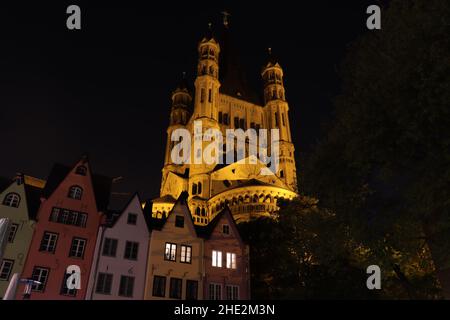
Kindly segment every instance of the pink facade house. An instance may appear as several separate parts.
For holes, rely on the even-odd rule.
[[[93,300],[142,300],[144,297],[144,292],[150,234],[149,227],[151,216],[145,217],[142,208],[140,198],[136,193],[129,201],[123,210],[116,212],[109,212],[105,223],[99,229],[93,262],[88,287],[86,299]]]
[[[198,234],[204,236],[204,262],[205,266],[204,287],[204,298],[208,300],[243,300],[250,299],[250,281],[249,258],[249,248],[242,240],[240,236],[235,222],[229,209],[226,207],[211,221],[209,225],[198,231]]]
[[[88,158],[84,157],[72,167],[56,164],[53,168],[48,178],[41,197],[41,204],[37,214],[35,229],[22,275],[23,278],[30,278],[41,283],[33,285],[31,295],[25,298],[40,300],[56,300],[85,299],[86,291],[95,249],[97,235],[100,223],[108,204],[111,186],[111,179],[97,175],[92,175]],[[71,275],[66,273],[67,267],[72,265],[78,266],[80,271],[80,289],[72,289],[67,287],[67,278]],[[23,299],[24,285],[19,285],[16,298]]]

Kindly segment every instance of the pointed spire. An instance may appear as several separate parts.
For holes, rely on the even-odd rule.
[[[229,26],[229,18],[231,15],[230,13],[225,10],[226,11],[221,12],[223,16],[223,24],[227,29]]]

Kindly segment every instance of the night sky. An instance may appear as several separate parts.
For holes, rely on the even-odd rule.
[[[17,171],[45,179],[54,161],[72,165],[84,153],[88,153],[94,172],[114,177],[123,176],[123,181],[116,187],[117,191],[131,192],[138,191],[144,198],[158,196],[170,106],[170,95],[185,70],[190,81],[194,78],[197,58],[196,48],[210,21],[217,26],[221,21],[221,11],[226,10],[231,13],[230,26],[249,80],[254,88],[261,91],[260,71],[266,56],[267,47],[272,47],[285,72],[286,95],[290,106],[290,121],[297,154],[308,151],[320,137],[322,123],[331,118],[333,98],[338,94],[340,81],[337,71],[349,43],[366,31],[366,7],[378,1],[350,4],[346,1],[331,1],[321,4],[308,4],[304,1],[252,1],[202,2],[192,1],[159,3],[134,1],[84,3],[79,1],[40,4],[0,5],[0,129],[1,143],[0,176],[12,177]],[[82,31],[69,31],[66,27],[66,7],[71,4],[79,4],[82,11]]]

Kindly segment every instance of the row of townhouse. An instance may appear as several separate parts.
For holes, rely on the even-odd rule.
[[[0,180],[0,218],[7,218],[11,220],[6,249],[0,260],[0,298],[4,295],[13,274],[19,274],[21,279],[32,279],[39,282],[31,287],[31,294],[25,296],[29,299],[81,299],[96,300],[119,299],[250,299],[249,266],[249,249],[243,242],[230,212],[227,207],[206,226],[195,226],[187,204],[188,193],[182,193],[166,219],[152,219],[150,202],[144,207],[138,195],[133,195],[126,205],[118,211],[110,210],[108,206],[111,194],[112,179],[91,173],[88,158],[84,157],[72,167],[56,164],[45,181],[19,174],[11,183]],[[67,287],[67,281],[71,274],[66,272],[69,266],[76,266],[79,270],[80,288]],[[19,284],[16,293],[16,300],[24,298],[25,284]]]

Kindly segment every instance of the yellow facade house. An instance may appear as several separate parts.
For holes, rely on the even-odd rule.
[[[187,193],[182,193],[166,219],[162,220],[159,228],[154,225],[151,233],[147,267],[147,271],[144,300],[160,300],[175,299],[192,300],[203,299],[203,290],[202,281],[204,272],[203,259],[203,240],[197,236],[196,232],[187,203]]]
[[[21,273],[24,266],[30,244],[33,234],[36,216],[40,203],[40,193],[45,184],[45,181],[25,175],[19,174],[14,179],[0,194],[0,218],[9,218],[11,222],[9,232],[8,241],[3,259],[0,268],[0,297],[3,297],[9,284],[9,281],[14,273]]]

